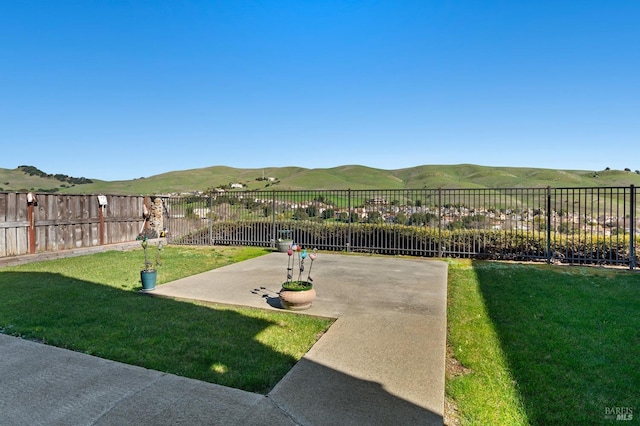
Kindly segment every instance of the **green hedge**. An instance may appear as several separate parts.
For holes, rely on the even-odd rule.
[[[306,246],[326,250],[344,250],[385,254],[396,254],[435,257],[461,257],[508,260],[547,260],[550,247],[550,260],[571,263],[629,264],[629,236],[621,234],[609,236],[601,236],[585,233],[571,234],[551,233],[551,243],[547,244],[546,233],[537,231],[511,231],[475,229],[441,230],[437,228],[400,225],[359,223],[349,224],[339,222],[317,221],[292,221],[276,222],[274,235],[274,223],[266,221],[237,221],[215,222],[211,230],[204,228],[193,233],[173,240],[177,244],[228,244],[270,246],[273,238],[277,238],[280,230],[290,229],[294,241]],[[208,240],[211,231],[213,241]]]

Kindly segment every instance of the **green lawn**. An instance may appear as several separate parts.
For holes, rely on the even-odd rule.
[[[449,375],[446,386],[447,397],[456,401],[463,424],[502,425],[534,424],[541,425],[611,424],[616,422],[606,417],[612,408],[631,408],[636,423],[640,412],[640,274],[632,271],[580,267],[510,264],[506,263],[456,260],[450,261],[448,310],[449,342],[455,356],[466,370],[455,376]]]
[[[616,408],[632,408],[635,423],[640,415],[640,275],[634,271],[563,266],[531,265],[463,260],[449,260],[448,340],[456,359],[462,364],[457,375],[447,375],[446,394],[457,405],[462,424],[498,425],[611,424],[605,415]],[[267,393],[330,325],[332,321],[283,312],[205,305],[139,295],[139,270],[143,262],[141,250],[110,252],[0,269],[0,331],[105,358],[256,392]],[[244,247],[202,248],[170,246],[164,250],[159,284],[266,253],[265,249]]]
[[[114,251],[0,269],[0,332],[126,363],[255,392],[267,393],[307,351],[331,324],[331,320],[283,312],[199,304],[140,295],[139,271],[143,263],[142,249],[124,252]],[[159,284],[267,253],[264,249],[247,247],[201,248],[171,246],[163,249],[163,264],[159,272]]]

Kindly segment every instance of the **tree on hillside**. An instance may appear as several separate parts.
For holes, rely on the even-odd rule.
[[[325,209],[322,213],[321,215],[322,219],[333,219],[335,214],[335,211],[332,209]]]
[[[295,211],[293,219],[294,218],[296,220],[305,220],[309,219],[309,215],[306,210],[307,209],[301,208],[299,208]]]
[[[395,217],[394,219],[394,223],[402,225],[406,225],[408,220],[406,215],[403,213],[398,213]]]
[[[22,165],[17,168],[30,176],[36,176],[44,178],[52,178],[62,182],[65,182],[73,184],[82,184],[93,183],[93,181],[84,177],[78,178],[71,177],[67,175],[61,174],[56,174],[54,175],[46,173],[33,166]]]
[[[309,218],[310,217],[316,217],[318,209],[317,208],[315,205],[309,205],[305,210]]]
[[[383,220],[381,213],[378,211],[370,211],[372,212],[368,212],[367,222],[370,223],[381,223]]]

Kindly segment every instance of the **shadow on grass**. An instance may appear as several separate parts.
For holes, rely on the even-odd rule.
[[[219,310],[163,298],[150,297],[53,273],[19,272],[2,272],[0,276],[0,333],[21,337],[116,361],[223,385],[265,394],[294,366],[296,360],[273,350],[257,341],[255,337],[269,327],[283,325],[223,309]],[[360,424],[376,423],[382,419],[408,421],[413,424],[442,424],[442,416],[388,393],[380,383],[360,379],[304,359],[299,364],[302,380],[287,376],[273,392],[273,399],[291,415],[300,419],[333,419]],[[54,393],[43,400],[24,398],[16,390],[26,383],[34,383],[33,377],[15,377],[15,383],[7,383],[8,396],[0,393],[11,410],[5,415],[23,419],[27,412],[35,422],[47,423],[59,404],[69,407],[69,398],[77,398],[76,394]],[[100,394],[94,399],[84,395],[83,404],[99,403],[102,410],[114,403],[107,411],[112,415],[119,414],[118,409],[129,407],[117,391],[113,397],[107,389],[97,389],[99,382],[83,383],[83,393]],[[85,380],[89,367],[79,372],[66,359],[55,372],[27,370],[41,382],[55,383],[58,378]],[[173,408],[159,404],[151,407],[158,419],[166,420],[175,414]],[[66,419],[73,421],[80,411],[87,413],[87,407],[80,404],[64,414]],[[12,353],[0,356],[0,377],[8,359],[9,364],[29,361],[11,359]],[[45,351],[27,351],[41,360]],[[29,404],[39,404],[39,410],[29,412]],[[202,411],[189,400],[190,407],[197,411]],[[56,378],[47,378],[45,374],[55,374]],[[39,391],[29,388],[31,396]],[[176,367],[176,359],[184,360]],[[173,392],[184,392],[177,388]]]
[[[162,298],[145,297],[136,293],[67,277],[58,274],[27,272],[3,272],[0,276],[0,292],[2,296],[0,315],[0,330],[5,333],[109,359],[259,393],[266,393],[289,371],[296,361],[293,357],[276,352],[256,340],[256,336],[269,327],[286,327],[286,324],[275,324],[267,320],[239,314],[231,310],[215,309]],[[176,359],[185,360],[178,365]]]
[[[638,390],[640,386],[640,275],[626,271],[605,271],[594,269],[558,267],[543,265],[509,265],[501,267],[492,262],[474,262],[474,267],[487,310],[495,329],[530,422],[534,424],[591,424],[610,423],[609,409],[617,407],[632,407],[635,416],[639,409]]]

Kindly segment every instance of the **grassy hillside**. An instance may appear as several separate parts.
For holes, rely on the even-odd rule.
[[[596,173],[592,171],[558,170],[534,168],[491,167],[465,164],[453,166],[421,166],[392,172],[409,187],[420,188],[424,187],[463,188],[494,188],[517,187],[556,187],[628,185],[633,183],[640,182],[640,176],[632,172],[618,171],[601,171]]]
[[[0,169],[0,191],[47,191],[57,189],[59,193],[151,194],[188,192],[226,186],[232,183],[242,183],[246,189],[257,190],[261,189],[294,190],[327,189],[392,189],[415,188],[476,188],[555,187],[583,187],[640,185],[640,174],[631,171],[609,170],[597,171],[559,170],[531,168],[493,167],[467,164],[457,165],[427,165],[395,170],[385,170],[356,165],[351,165],[322,169],[308,169],[296,167],[253,169],[239,169],[223,166],[169,172],[149,177],[123,181],[103,181],[95,179],[89,184],[74,184],[40,176],[31,176],[22,169]],[[276,178],[274,183],[266,178]]]
[[[37,176],[31,176],[18,169],[6,169],[0,168],[0,188],[6,191],[16,191],[25,189],[26,190],[33,188],[43,188],[48,189],[58,187],[60,186],[61,182],[55,179],[48,178],[44,178]]]

